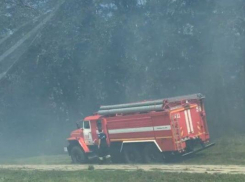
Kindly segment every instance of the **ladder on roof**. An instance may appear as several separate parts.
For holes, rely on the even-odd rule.
[[[181,140],[181,136],[180,132],[178,119],[173,116],[171,118],[171,123],[173,135],[174,142],[178,151],[181,151],[183,149],[181,143],[182,143]]]

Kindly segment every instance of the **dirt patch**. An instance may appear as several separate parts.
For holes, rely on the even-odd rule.
[[[136,170],[153,171],[155,170],[163,172],[187,173],[198,173],[219,174],[245,174],[245,166],[225,165],[93,165],[95,171],[96,170],[124,170],[129,171]],[[33,170],[48,171],[52,170],[59,171],[69,171],[88,170],[88,165],[0,165],[0,169],[19,170]]]

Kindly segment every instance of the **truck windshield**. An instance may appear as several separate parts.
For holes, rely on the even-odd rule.
[[[83,129],[83,121],[81,120],[82,121],[77,121],[76,124],[77,124],[77,128]]]
[[[83,121],[83,129],[90,129],[90,121]]]

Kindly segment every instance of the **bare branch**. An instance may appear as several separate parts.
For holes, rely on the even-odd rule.
[[[19,4],[20,6],[32,9],[36,9],[31,6],[27,4],[22,0],[18,0],[19,2]]]

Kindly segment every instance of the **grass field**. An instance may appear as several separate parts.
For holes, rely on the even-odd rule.
[[[195,182],[199,181],[204,182],[245,182],[245,175],[221,175],[213,174],[215,175],[205,174],[197,174],[175,173],[164,173],[156,171],[151,172],[137,171],[128,172],[126,171],[108,171],[104,170],[96,171],[88,170],[72,172],[52,171],[18,171],[4,170],[0,170],[0,182],[38,182],[42,181],[49,182],[102,182],[119,182],[117,181],[126,182],[157,182],[155,181],[164,182]]]
[[[216,141],[216,145],[213,147],[196,154],[193,156],[178,162],[180,164],[228,164],[245,165],[245,136],[232,136],[234,137],[224,138],[220,139]],[[62,155],[44,156],[29,157],[27,158],[9,158],[1,159],[0,157],[0,164],[71,164],[71,160],[69,156],[66,154]]]
[[[211,174],[199,174],[177,173],[165,173],[157,171],[146,172],[141,170],[135,171],[126,171],[90,170],[76,171],[72,172],[66,171],[24,171],[4,170],[0,170],[0,182],[28,182],[32,181],[39,182],[39,181],[52,182],[58,181],[59,182],[93,182],[97,181],[102,182],[104,181],[109,182],[117,181],[128,182],[146,182],[150,181],[173,182],[177,181],[180,182],[194,182],[198,181],[207,182],[245,182],[245,175]],[[194,156],[178,162],[178,164],[216,164],[239,165],[245,165],[245,136],[237,136],[233,137],[225,138],[217,140],[215,146],[197,154]],[[40,156],[24,158],[10,158],[0,159],[0,164],[71,164],[70,156],[63,154],[65,155],[44,156]]]
[[[1,159],[0,157],[0,164],[48,164],[71,164],[71,160],[69,155],[68,157],[68,154],[63,154],[65,155],[61,155],[39,156],[24,158],[9,158]]]
[[[198,153],[189,159],[183,161],[182,163],[191,164],[216,164],[239,165],[245,165],[245,136],[233,136],[225,138],[220,139],[214,142],[217,144],[213,147],[199,153]]]

